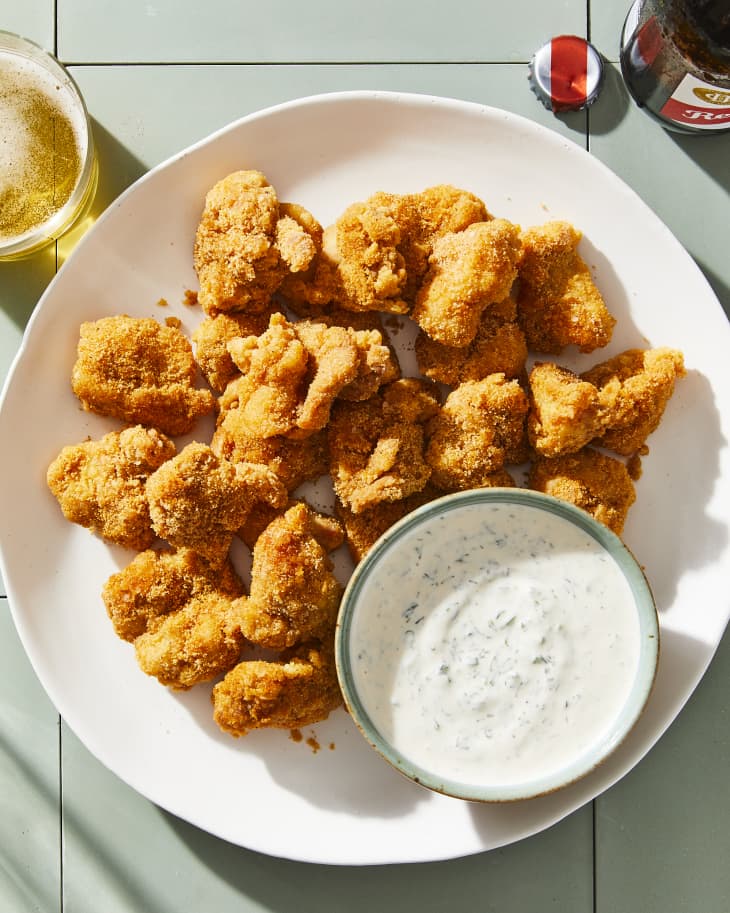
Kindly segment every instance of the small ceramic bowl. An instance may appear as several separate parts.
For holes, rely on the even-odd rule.
[[[402,774],[430,790],[473,801],[498,802],[530,798],[560,789],[592,771],[621,743],[641,715],[654,683],[659,651],[659,628],[654,600],[641,568],[617,535],[575,506],[529,489],[474,490],[443,497],[409,514],[384,534],[357,567],[343,596],[336,636],[336,661],[346,706],[367,741]]]

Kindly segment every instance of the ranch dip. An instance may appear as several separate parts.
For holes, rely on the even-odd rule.
[[[386,549],[365,579],[357,600],[366,610],[353,613],[349,642],[354,687],[371,722],[402,756],[435,776],[468,784],[511,785],[551,775],[573,762],[606,733],[624,706],[639,668],[640,628],[631,589],[618,565],[588,533],[551,512],[520,503],[466,504],[436,515],[405,533],[394,548]]]

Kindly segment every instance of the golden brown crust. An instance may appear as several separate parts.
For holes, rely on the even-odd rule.
[[[359,513],[355,513],[339,500],[336,505],[336,512],[344,527],[348,549],[354,561],[359,562],[367,553],[379,537],[398,521],[418,507],[444,494],[428,482],[423,489],[403,499],[396,501],[382,501]]]
[[[509,297],[503,302],[489,306],[482,315],[476,335],[470,344],[464,347],[447,346],[432,339],[421,330],[416,339],[415,350],[420,372],[432,380],[455,387],[466,381],[480,380],[493,373],[502,373],[509,379],[521,378],[524,374],[528,352],[524,334],[516,321],[516,308],[513,300]]]
[[[635,500],[635,490],[628,471],[622,462],[590,448],[585,448],[577,453],[551,458],[538,457],[532,464],[528,482],[530,488],[572,503],[586,511],[619,535],[622,531],[628,510]]]
[[[236,737],[244,735],[254,729],[269,727],[291,730],[323,720],[342,703],[332,651],[315,644],[297,647],[277,661],[245,661],[238,664],[213,690],[214,719],[221,729]]]
[[[243,644],[239,616],[240,608],[245,602],[245,596],[235,601],[216,592],[207,592],[190,600],[182,609],[163,616],[155,626],[135,639],[134,646],[138,664],[146,674],[156,677],[160,683],[176,690],[186,690],[201,682],[209,681],[232,668],[239,659]]]
[[[271,317],[268,329],[261,336],[235,339],[228,343],[228,350],[243,376],[230,383],[220,401],[221,413],[234,409],[240,413],[236,420],[242,432],[255,437],[282,435],[305,437],[326,427],[334,401],[341,395],[349,400],[367,398],[382,385],[397,376],[398,371],[390,350],[377,330],[356,331],[349,327],[308,320],[291,323],[279,312]]]
[[[261,438],[248,434],[240,428],[240,412],[236,409],[230,409],[220,414],[220,423],[211,440],[211,449],[219,457],[233,463],[242,462],[264,464],[276,475],[290,493],[305,481],[317,479],[327,472],[326,432],[322,430],[302,439],[295,439],[279,436]]]
[[[513,481],[505,474],[495,477],[494,473],[502,471],[506,464],[522,462],[527,457],[525,423],[528,407],[528,398],[517,381],[507,380],[503,374],[494,374],[480,381],[465,382],[450,393],[440,411],[429,423],[426,459],[432,470],[431,480],[433,484],[445,491],[509,484]]]
[[[343,530],[336,519],[319,517],[307,504],[300,502],[289,508],[283,516],[275,518],[258,537],[253,551],[250,596],[242,615],[242,630],[247,640],[256,645],[276,650],[282,650],[311,639],[325,640],[333,634],[342,588],[332,572],[333,564],[327,553],[328,548],[337,548],[343,541]]]
[[[286,490],[275,475],[266,466],[250,463],[233,464],[216,456],[208,445],[191,442],[176,457],[165,464],[148,479],[146,489],[153,526],[158,535],[174,546],[191,548],[219,567],[224,562],[236,530],[240,528],[253,504],[261,500],[275,506],[286,503]]]
[[[583,380],[596,386],[604,417],[605,430],[595,442],[622,455],[629,456],[640,451],[648,436],[658,427],[669,399],[673,393],[676,379],[685,375],[682,352],[669,348],[645,349],[630,349],[596,366],[580,375]]]
[[[358,513],[382,501],[398,501],[424,488],[431,472],[423,457],[424,440],[423,423],[438,409],[438,401],[425,382],[413,379],[401,379],[386,387],[383,393],[362,403],[339,403],[334,407],[328,430],[330,472],[336,494],[353,512]]]
[[[102,598],[117,635],[123,640],[132,641],[155,625],[161,617],[181,609],[191,600],[201,595],[212,592],[233,598],[244,595],[244,585],[228,560],[219,568],[212,568],[200,555],[189,549],[182,549],[174,552],[148,549],[140,553],[124,570],[110,576],[103,587]]]
[[[590,352],[607,344],[610,340],[615,322],[593,280],[589,269],[577,251],[581,233],[568,223],[556,221],[528,229],[522,235],[523,253],[519,269],[518,318],[526,337],[529,348],[537,352],[559,354],[566,346],[574,344],[583,352]]]
[[[294,206],[280,207],[276,192],[260,171],[242,170],[228,175],[212,187],[206,196],[204,208],[196,234],[194,249],[194,264],[200,283],[198,299],[206,314],[213,316],[218,313],[243,310],[253,313],[268,309],[271,298],[288,274],[304,271],[316,255],[316,244],[307,226],[303,208]]]
[[[340,304],[347,309],[357,311],[377,310],[393,313],[407,313],[409,306],[402,297],[406,279],[405,259],[398,249],[402,235],[390,195],[378,193],[364,202],[355,203],[348,207],[336,222],[336,256],[337,268],[346,296]]]
[[[600,434],[605,424],[604,414],[600,404],[598,391],[594,385],[583,380],[571,371],[551,363],[536,363],[529,375],[530,409],[527,425],[528,438],[531,445],[538,454],[549,457],[576,452]]]
[[[110,542],[129,548],[141,550],[150,547],[154,538],[145,490],[146,479],[176,453],[175,444],[157,430],[135,426],[119,432],[111,432],[99,440],[66,446],[49,466],[47,473],[47,485],[57,499],[66,518],[97,533]]]
[[[412,317],[429,337],[447,346],[458,347],[468,346],[476,336],[483,313],[490,304],[503,301],[509,294],[517,273],[517,263],[520,252],[519,228],[506,220],[495,219],[487,222],[474,223],[463,230],[443,235],[434,242],[429,261],[429,270],[416,296]]]
[[[210,391],[194,388],[197,370],[190,343],[178,328],[160,325],[154,319],[115,316],[81,324],[77,358],[72,373],[72,388],[86,410],[116,418],[126,423],[152,426],[172,436],[189,432],[199,417],[213,411],[215,401]]]
[[[229,341],[239,337],[258,336],[265,332],[274,309],[270,306],[259,313],[252,314],[248,313],[220,314],[204,319],[193,333],[192,339],[195,344],[195,357],[205,378],[216,393],[222,393],[229,382],[239,375],[239,370],[233,362],[227,347]]]

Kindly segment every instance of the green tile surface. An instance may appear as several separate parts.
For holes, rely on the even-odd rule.
[[[589,806],[540,835],[494,852],[436,864],[415,866],[343,867],[319,866],[272,858],[227,844],[160,810],[128,788],[91,757],[67,728],[63,732],[64,785],[65,909],[68,913],[128,913],[133,910],[148,913],[213,910],[219,913],[246,913],[263,910],[279,913],[366,913],[379,909],[404,913],[441,913],[474,910],[477,901],[479,913],[514,911],[525,913],[586,913],[592,906],[592,810]]]
[[[730,669],[730,634],[726,634],[714,661],[697,690],[657,747],[622,781],[596,802],[596,831],[597,913],[696,913],[730,911],[730,868],[727,863],[730,850],[730,792],[727,785],[730,766],[730,710],[728,706],[728,673]]]
[[[49,913],[60,909],[59,719],[37,681],[15,633],[6,599],[0,600],[0,910],[9,913]]]
[[[58,22],[59,53],[66,62],[266,62],[503,61],[528,60],[536,48],[555,33],[585,33],[585,4],[580,0],[565,0],[549,4],[537,4],[530,0],[515,0],[507,7],[478,0],[453,0],[447,6],[437,0],[373,0],[363,8],[336,0],[316,0],[307,4],[276,0],[266,3],[238,3],[222,0],[200,3],[193,0],[133,0],[118,4],[88,0],[60,0]]]
[[[20,3],[15,0],[0,0],[0,30],[13,32],[34,41],[49,51],[54,52],[55,29],[54,24],[54,0],[24,0]]]
[[[57,715],[38,684],[13,629],[5,599],[0,603],[0,913],[166,913],[170,911],[298,911],[470,911],[504,913],[726,913],[730,910],[730,793],[726,787],[730,747],[727,683],[730,676],[730,638],[726,637],[704,680],[674,725],[638,767],[608,792],[545,833],[497,851],[443,863],[367,869],[313,866],[269,858],[225,843],[158,809],[103,768],[64,725],[59,736]],[[377,2],[362,10],[331,0],[308,6],[279,0],[266,6],[222,0],[132,0],[124,5],[98,0],[0,0],[0,28],[10,28],[52,48],[57,23],[58,46],[88,100],[100,152],[101,177],[95,215],[149,168],[234,119],[265,106],[318,92],[378,88],[453,96],[502,107],[535,120],[583,144],[624,179],[655,210],[698,261],[726,309],[730,309],[730,260],[727,253],[730,137],[678,139],[659,128],[632,105],[613,66],[602,95],[589,112],[558,119],[540,107],[527,87],[525,62],[538,44],[555,33],[587,31],[586,3],[567,0],[546,4],[525,0],[510,4]],[[25,261],[0,265],[0,377],[4,375],[20,341],[23,327],[54,272],[57,252],[52,248]],[[621,26],[629,3],[590,3],[590,38],[607,58],[616,61]],[[59,263],[70,253],[81,229],[59,244]]]

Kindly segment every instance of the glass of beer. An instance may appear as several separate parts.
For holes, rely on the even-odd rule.
[[[15,259],[37,250],[62,235],[88,210],[96,189],[97,177],[97,162],[89,118],[81,93],[69,74],[55,59],[34,43],[11,33],[0,31],[0,260]]]

